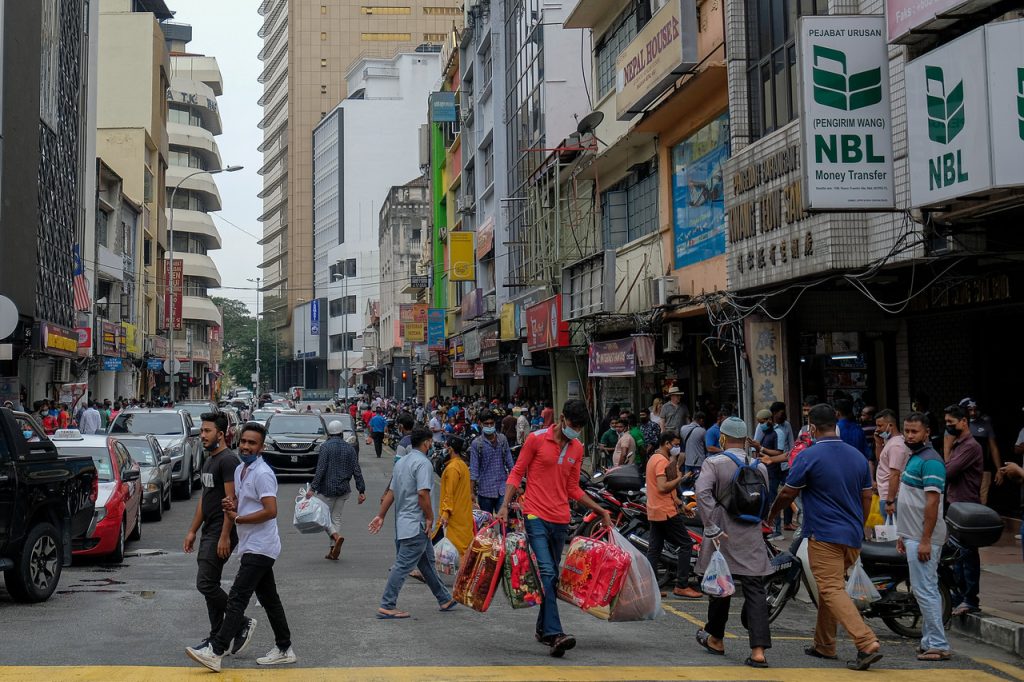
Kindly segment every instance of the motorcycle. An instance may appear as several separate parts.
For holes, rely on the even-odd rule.
[[[860,612],[864,618],[880,618],[890,630],[904,637],[917,638],[921,637],[921,612],[910,586],[909,573],[906,556],[897,551],[895,542],[864,542],[860,554],[863,568],[882,597]],[[787,551],[780,550],[769,544],[773,571],[766,581],[766,591],[769,610],[769,622],[773,622],[800,590],[801,585],[805,588],[813,604],[818,605],[818,589],[813,577],[805,567],[809,565],[806,539],[797,537]],[[943,546],[938,564],[938,585],[942,603],[943,622],[947,627],[951,620],[952,601],[951,588],[955,583],[953,568],[960,551],[952,542]]]

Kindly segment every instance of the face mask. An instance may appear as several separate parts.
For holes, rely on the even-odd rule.
[[[907,443],[908,448],[915,453],[922,451],[928,445],[927,441],[919,443]]]
[[[484,426],[483,429],[483,433],[487,435],[492,435],[496,433],[496,427],[494,426]]]
[[[27,440],[31,439],[34,435],[33,431],[29,430],[24,430],[23,433],[23,437]]]
[[[212,452],[218,449],[220,442],[218,439],[209,445],[204,445],[204,449],[210,452]]]
[[[954,425],[946,425],[945,428],[946,433],[952,436],[956,437],[960,435],[961,429]]]
[[[649,422],[649,418],[647,417],[642,417],[641,416],[640,421],[641,424],[645,424]]]
[[[254,463],[259,455],[258,452],[254,454],[240,454],[241,461],[246,465],[250,465]]]
[[[572,440],[579,438],[580,432],[572,428],[565,424],[562,428],[562,432],[564,436],[568,439]]]
[[[678,446],[672,446],[670,450],[670,455],[675,456],[679,455],[680,451],[680,447]]]
[[[883,442],[887,441],[892,435],[890,432],[886,431],[881,431],[880,430],[879,435]]]

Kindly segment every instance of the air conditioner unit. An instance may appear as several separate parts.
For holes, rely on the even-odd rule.
[[[663,327],[663,352],[682,352],[684,349],[684,343],[683,326],[681,322],[668,322]]]
[[[652,307],[658,307],[667,306],[669,302],[669,298],[678,294],[678,281],[673,277],[653,277],[648,280],[650,290],[650,303]]]
[[[484,297],[484,311],[487,313],[496,313],[496,298],[495,294],[489,294]]]
[[[467,207],[467,204],[463,196],[458,196],[456,199],[456,211],[459,213],[464,213]]]
[[[64,358],[56,361],[53,366],[53,376],[52,381],[55,383],[67,383],[70,381],[71,369],[71,359]]]

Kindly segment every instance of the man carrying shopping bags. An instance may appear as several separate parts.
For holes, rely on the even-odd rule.
[[[695,486],[699,515],[704,521],[704,539],[696,568],[697,573],[704,574],[717,546],[726,559],[734,580],[742,585],[744,598],[740,621],[748,631],[750,654],[745,661],[746,665],[757,668],[768,668],[764,652],[772,646],[769,625],[769,616],[763,577],[771,572],[771,563],[762,536],[761,523],[734,518],[723,502],[730,494],[738,467],[737,461],[745,464],[751,461],[744,448],[748,434],[746,423],[737,417],[727,417],[719,427],[725,440],[725,452],[708,455]],[[709,597],[708,620],[696,636],[698,643],[713,655],[725,655],[724,641],[725,627],[728,619],[731,597]],[[763,488],[766,493],[769,480],[765,465],[759,462],[756,469],[763,479]]]
[[[314,478],[306,494],[307,499],[316,494],[329,506],[331,518],[330,526],[325,529],[332,542],[331,547],[325,559],[337,561],[345,539],[341,534],[341,523],[344,506],[351,493],[351,481],[354,476],[358,495],[358,504],[365,502],[365,485],[355,449],[344,441],[342,421],[334,420],[327,424],[328,440],[321,446]]]
[[[586,404],[580,400],[569,400],[564,405],[560,418],[549,427],[533,432],[527,439],[507,480],[504,501],[497,515],[502,521],[507,521],[509,504],[517,493],[524,476],[528,479],[527,489],[522,499],[522,511],[525,516],[525,529],[540,572],[544,595],[539,611],[535,632],[537,641],[550,647],[550,656],[559,657],[576,645],[576,639],[563,631],[557,608],[557,586],[559,566],[570,520],[569,499],[578,501],[599,515],[604,526],[613,527],[610,514],[585,495],[578,483],[584,448],[578,437],[590,419]]]

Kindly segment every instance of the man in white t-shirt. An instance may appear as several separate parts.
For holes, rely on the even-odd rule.
[[[443,424],[440,410],[434,411],[434,413],[429,422],[429,428],[432,433],[433,443],[442,442],[444,438]]]
[[[254,592],[263,607],[273,629],[276,645],[266,656],[256,659],[259,666],[293,663],[297,660],[291,645],[291,636],[284,610],[275,583],[273,567],[282,550],[277,524],[277,481],[274,472],[261,456],[266,434],[265,428],[261,424],[249,423],[244,426],[238,451],[243,464],[234,471],[236,499],[224,498],[224,524],[234,524],[239,538],[237,549],[240,559],[240,566],[230,593],[223,623],[216,636],[202,648],[186,648],[189,657],[213,671],[220,672],[222,658],[235,634],[242,628],[245,610]]]

